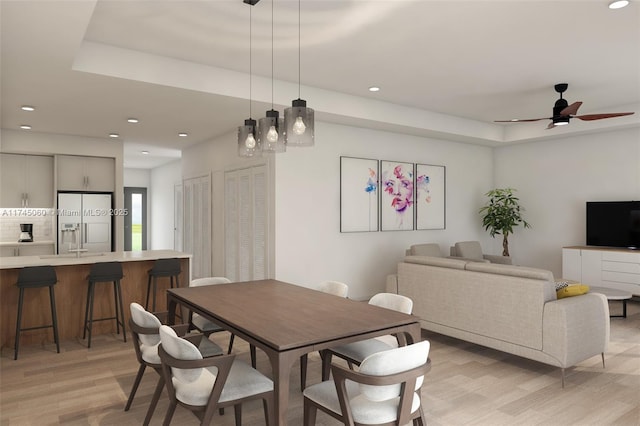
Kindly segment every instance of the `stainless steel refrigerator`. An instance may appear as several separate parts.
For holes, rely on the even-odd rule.
[[[58,207],[57,214],[58,220],[57,229],[58,243],[58,254],[80,252],[100,253],[112,251],[112,194],[98,193],[60,193],[58,195]]]

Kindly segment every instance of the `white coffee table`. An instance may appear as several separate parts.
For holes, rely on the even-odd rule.
[[[608,300],[618,300],[622,301],[623,307],[623,311],[622,315],[610,315],[610,317],[617,317],[626,318],[627,314],[627,300],[632,299],[632,294],[626,291],[615,289],[602,287],[598,287],[590,286],[590,292],[603,294]]]

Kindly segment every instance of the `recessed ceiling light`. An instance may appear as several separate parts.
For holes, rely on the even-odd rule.
[[[24,125],[20,125],[20,129],[26,130],[30,130],[33,128],[29,125],[23,124]]]
[[[138,119],[134,118],[129,118],[128,117],[127,122],[132,123],[138,123],[139,121]]]
[[[111,138],[118,138],[119,136],[119,134],[115,133],[110,133],[109,136]]]
[[[149,153],[149,151],[144,150],[140,152],[144,155],[148,155]]]
[[[182,132],[177,134],[179,135],[177,136],[182,137],[187,137],[188,135],[188,133],[184,132]]]
[[[35,111],[35,107],[27,105],[24,105],[20,108],[24,111]]]
[[[374,86],[372,86],[367,89],[371,92],[376,92],[380,91],[380,87]]]
[[[610,2],[608,7],[611,9],[619,9],[625,7],[629,4],[629,1],[627,0],[618,0]]]

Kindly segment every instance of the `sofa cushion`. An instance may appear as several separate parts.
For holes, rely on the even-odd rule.
[[[441,257],[442,255],[439,245],[434,243],[426,243],[424,244],[420,244],[412,245],[408,251],[408,255],[413,256],[424,256]]]
[[[555,282],[551,271],[536,268],[490,263],[469,262],[466,265],[465,269],[472,271],[503,275],[526,278],[545,280],[552,282]]]
[[[410,263],[426,265],[435,266],[453,269],[465,269],[465,265],[469,262],[465,260],[456,259],[426,256],[406,256],[403,262]]]
[[[466,241],[455,243],[456,256],[472,259],[483,260],[483,254],[481,246],[478,241]]]

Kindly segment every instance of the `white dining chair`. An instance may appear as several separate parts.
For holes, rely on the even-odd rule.
[[[329,281],[324,281],[318,286],[318,290],[325,293],[334,295],[340,297],[346,298],[348,296],[348,292],[349,288],[347,284],[337,281],[327,280]],[[306,386],[307,366],[308,362],[308,354],[305,354],[300,357],[300,376],[301,390],[304,390]]]
[[[274,382],[244,362],[235,358],[234,353],[204,359],[197,348],[189,341],[179,337],[172,328],[162,325],[159,330],[161,341],[158,351],[161,360],[164,383],[166,385],[170,400],[163,425],[169,425],[178,405],[197,413],[202,425],[208,425],[217,409],[234,406],[237,426],[241,424],[241,406],[243,402],[260,398],[263,402],[266,425],[270,425],[274,414]]]
[[[147,366],[153,369],[159,374],[158,382],[143,424],[147,425],[150,421],[160,396],[163,386],[161,367],[161,361],[157,351],[160,341],[159,329],[162,324],[161,320],[163,313],[152,313],[145,310],[140,304],[134,302],[130,304],[131,317],[129,323],[135,352],[139,367],[130,393],[124,411],[129,411]],[[204,356],[214,356],[223,354],[221,347],[201,336],[191,336],[192,341],[199,343],[199,351],[204,352]],[[186,325],[171,326],[178,334],[182,335],[186,333],[187,329]]]
[[[354,365],[360,365],[363,360],[368,356],[375,353],[399,347],[398,337],[393,335],[386,335],[378,337],[350,343],[330,348],[321,352],[323,361],[322,374],[323,380],[329,379],[329,367],[331,363],[332,356],[336,356],[347,361],[350,368]],[[369,300],[369,304],[400,312],[407,314],[411,314],[413,306],[412,300],[406,296],[390,293],[378,293]]]
[[[303,426],[314,426],[318,408],[346,425],[405,425],[412,421],[414,426],[425,426],[426,422],[421,401],[421,388],[424,381],[424,376],[430,369],[430,362],[428,358],[430,347],[430,341],[422,341],[414,344],[372,354],[363,360],[357,372],[335,364],[330,365],[334,379],[310,386],[304,390]]]

